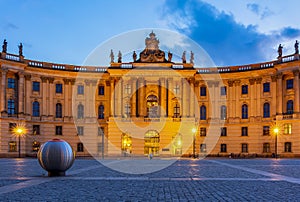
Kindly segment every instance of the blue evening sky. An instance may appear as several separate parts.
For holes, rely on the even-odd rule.
[[[100,44],[114,36],[132,30],[147,28],[164,28],[184,34],[198,43],[211,57],[217,66],[235,65],[261,62],[275,59],[277,55],[277,47],[280,42],[284,47],[284,55],[294,53],[294,44],[296,39],[300,40],[300,25],[298,16],[300,5],[300,1],[296,0],[275,1],[271,0],[155,0],[148,1],[136,0],[60,0],[0,0],[1,9],[0,14],[0,41],[8,40],[8,53],[18,53],[18,44],[22,41],[24,48],[24,54],[26,58],[36,60],[80,65],[90,53]]]

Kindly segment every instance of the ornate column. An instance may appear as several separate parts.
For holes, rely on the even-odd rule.
[[[69,88],[69,79],[65,79],[67,78],[63,79],[64,83],[64,93],[63,91],[64,97],[64,117],[69,117],[69,106],[68,108],[69,104],[68,100]]]
[[[90,114],[89,112],[90,116],[90,117],[94,118],[98,116],[96,116],[95,101],[95,97],[96,89],[98,81],[96,80],[91,80],[90,83],[91,84],[90,89],[89,103],[90,107],[89,106]],[[104,115],[105,115],[105,111],[107,111],[105,105],[104,111]],[[107,93],[106,91],[105,93]]]
[[[54,78],[50,77],[48,77],[49,87],[49,108],[48,106],[49,110],[49,114],[50,116],[54,116],[54,105],[53,101],[54,91],[54,86],[53,81],[54,83]]]
[[[139,78],[138,81],[138,87],[139,85],[138,94],[138,99],[139,115],[140,117],[144,117],[145,115],[144,110],[145,112],[144,106],[145,98],[146,100],[144,93],[144,78]]]
[[[294,85],[295,85],[294,89],[295,93],[294,106],[294,111],[295,113],[299,113],[299,89],[300,91],[299,86],[299,70],[295,70],[294,72],[293,70],[294,76]]]
[[[219,103],[220,98],[219,83],[220,82],[216,81],[214,83],[214,104],[213,108],[215,109],[215,118],[220,119],[220,109],[221,111]]]
[[[6,111],[6,91],[7,75],[8,69],[6,68],[2,68],[1,73],[2,73],[1,88],[1,112],[4,111]]]
[[[278,97],[277,102],[277,113],[281,115],[282,113],[282,104],[283,98],[282,93],[283,95],[282,86],[282,75],[283,77],[282,73],[278,73],[277,76],[277,91],[278,95],[277,99]]]
[[[191,117],[195,117],[195,102],[196,98],[194,86],[194,82],[195,82],[194,78],[190,78],[189,80],[190,88],[190,111],[189,116]]]
[[[166,79],[162,78],[159,79],[160,89],[160,115],[161,117],[165,117],[166,115],[166,110],[167,112],[166,105]]]
[[[108,107],[107,105],[108,109],[107,107],[108,114],[109,116],[113,116],[111,114],[111,94],[112,96],[111,92],[112,94],[111,87],[111,82],[108,80],[106,80],[105,83],[106,84],[105,88],[105,92],[107,92],[105,96],[107,98],[108,102]]]
[[[255,80],[256,79],[252,78],[250,80],[249,78],[250,88],[250,114],[249,112],[250,116],[250,117],[254,117],[256,115],[255,111],[256,113],[256,105],[255,100],[257,99],[257,94],[255,92],[256,90],[254,86],[255,82]],[[256,96],[256,99],[255,98]]]
[[[262,91],[261,84],[262,78],[257,78],[255,79],[256,83],[256,92],[257,98],[256,109],[256,113],[259,118],[262,114],[262,110],[261,95]]]
[[[18,113],[20,114],[24,114],[24,89],[25,91],[24,86],[24,71],[19,71],[21,72],[18,72],[19,77],[18,96],[18,102],[19,100],[18,107]]]
[[[85,117],[89,118],[90,116],[91,118],[90,113],[91,103],[89,101],[90,96],[92,96],[92,95],[90,91],[90,82],[91,84],[90,80],[86,79],[85,81],[84,79],[85,84],[86,94],[84,102]],[[77,108],[77,105],[75,105],[75,108]]]
[[[136,111],[137,113],[136,107],[137,91],[136,93],[137,89],[136,91],[136,85],[137,79],[133,77],[133,79],[132,77],[130,81],[131,85],[131,90],[132,88],[131,95],[131,99],[130,103],[131,109],[131,115],[132,117],[136,117]]]
[[[207,96],[209,96],[209,106],[207,106],[207,110],[208,118],[214,119],[216,114],[215,111],[216,111],[215,106],[215,97],[214,86],[214,82],[212,81],[208,81],[207,84]]]
[[[240,114],[241,110],[241,106],[239,102],[239,99],[241,95],[241,89],[240,85],[241,81],[240,80],[236,80],[234,81],[235,85],[235,116],[236,118],[241,117],[241,112]]]
[[[44,116],[48,115],[47,114],[47,103],[46,105],[47,101],[46,99],[47,93],[47,79],[49,78],[45,77],[41,77],[42,85],[42,111],[41,115]]]
[[[171,100],[173,96],[174,92],[173,91],[173,79],[171,78],[167,78],[167,88],[166,90],[168,94],[168,97],[166,98],[167,106],[167,110],[168,110],[166,114],[167,114],[168,117],[172,117],[173,116],[173,112]]]
[[[110,116],[114,117],[115,115],[115,97],[116,99],[115,90],[115,86],[114,88],[115,84],[114,86],[115,83],[114,78],[111,78],[110,80],[111,92],[111,96],[110,101],[111,99],[111,105]]]
[[[189,99],[188,94],[188,88],[187,83],[188,81],[184,78],[182,78],[182,84],[183,88],[182,91],[183,91],[182,93],[183,97],[182,95],[183,106],[182,115],[183,117],[187,117],[187,116],[189,113],[188,107],[188,103],[187,100]]]
[[[278,99],[277,96],[277,77],[278,76],[274,75],[272,76],[271,77],[272,81],[271,86],[271,94],[272,98],[271,101],[271,105],[270,110],[271,108],[271,114],[277,115],[276,114],[277,107],[276,104]]]
[[[123,102],[122,89],[123,84],[122,86],[123,80],[119,77],[117,78],[116,87],[116,91],[115,89],[116,93],[116,116],[118,117],[122,117]]]
[[[234,113],[233,109],[234,103],[233,104],[234,100],[234,96],[233,89],[234,91],[233,87],[234,81],[232,80],[228,80],[228,99],[227,103],[228,107],[227,114],[228,118],[234,117]]]
[[[26,91],[25,96],[25,109],[24,111],[26,115],[30,115],[31,113],[31,104],[30,100],[31,90],[32,89],[31,84],[32,86],[31,79],[31,75],[27,74],[24,75],[25,79],[25,93]]]

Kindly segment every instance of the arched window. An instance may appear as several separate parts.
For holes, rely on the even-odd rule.
[[[265,118],[269,118],[270,116],[270,104],[268,103],[264,103],[263,108],[263,117]]]
[[[242,107],[242,119],[248,119],[248,105],[247,104],[243,104]]]
[[[8,102],[8,115],[12,115],[15,114],[15,103],[13,99],[9,99]]]
[[[292,100],[288,100],[287,103],[287,114],[293,114],[293,101]]]
[[[104,119],[104,105],[99,105],[98,110],[98,119]]]
[[[83,119],[84,117],[84,106],[81,104],[78,105],[77,114],[77,118],[79,119]]]
[[[222,120],[226,120],[227,114],[227,109],[225,105],[222,105],[221,108],[221,114],[220,119]]]
[[[77,152],[83,152],[84,150],[83,143],[77,143]]]
[[[40,106],[38,101],[34,101],[32,104],[32,116],[37,117],[41,116],[40,115]]]
[[[203,104],[200,108],[200,120],[206,120],[206,106],[204,105]]]
[[[61,103],[57,103],[56,106],[56,118],[62,118],[62,104]]]

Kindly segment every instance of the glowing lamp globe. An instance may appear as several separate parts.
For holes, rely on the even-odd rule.
[[[59,139],[54,139],[49,141],[48,141],[43,144],[37,154],[38,160],[41,167],[47,171],[48,171],[48,176],[65,176],[65,171],[69,169],[72,165],[74,161],[75,157],[75,154],[70,144],[63,140]]]

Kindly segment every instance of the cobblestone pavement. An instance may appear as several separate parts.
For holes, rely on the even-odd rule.
[[[115,171],[104,166],[96,160],[90,159],[76,159],[73,165],[67,173],[65,177],[47,177],[47,173],[39,165],[37,159],[0,159],[0,201],[96,201],[208,201],[300,201],[300,159],[232,159],[212,158],[203,160],[183,159],[179,160],[170,166],[156,172],[145,174],[128,174]],[[168,161],[168,159],[140,159],[135,161],[142,164],[157,161]],[[114,163],[121,160],[108,159],[103,161]],[[127,161],[125,158],[121,161]]]

